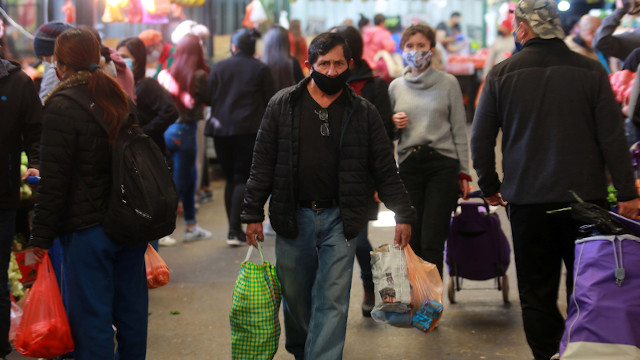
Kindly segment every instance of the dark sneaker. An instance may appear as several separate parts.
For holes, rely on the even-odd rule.
[[[240,230],[241,231],[229,231],[227,240],[227,244],[233,247],[242,246],[246,244],[246,235],[244,232]]]
[[[365,317],[371,317],[371,312],[375,305],[375,301],[374,286],[372,281],[363,281],[364,292],[364,296],[363,301],[361,306],[362,310],[362,315]]]

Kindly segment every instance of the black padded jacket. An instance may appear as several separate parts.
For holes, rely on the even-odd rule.
[[[399,177],[391,145],[380,116],[372,104],[345,87],[348,94],[339,145],[339,206],[344,226],[345,239],[352,239],[366,226],[368,219],[368,201],[375,188],[380,198],[388,208],[395,212],[397,223],[410,224],[415,222],[416,214],[404,186]],[[265,113],[257,136],[250,176],[246,186],[243,210],[241,217],[243,223],[263,222],[264,218],[264,205],[270,195],[269,215],[273,229],[284,237],[295,238],[297,234],[296,212],[298,208],[297,190],[300,122],[300,104],[303,92],[310,79],[308,78],[296,85],[282,90],[271,99]]]
[[[54,238],[64,233],[86,228],[99,224],[107,208],[111,182],[111,153],[106,132],[93,116],[103,116],[99,105],[93,102],[82,105],[68,97],[79,98],[77,92],[88,92],[87,85],[80,85],[56,92],[46,103],[42,126],[40,171],[41,179],[36,200],[31,241],[31,245],[49,249]]]

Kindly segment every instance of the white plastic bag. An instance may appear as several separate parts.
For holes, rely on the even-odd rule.
[[[253,0],[253,7],[250,15],[250,19],[255,25],[259,25],[267,20],[267,15],[263,6],[260,0]]]
[[[375,309],[386,312],[405,313],[411,311],[411,291],[406,259],[404,251],[392,245],[386,244],[375,249],[371,254],[371,261],[375,294]]]

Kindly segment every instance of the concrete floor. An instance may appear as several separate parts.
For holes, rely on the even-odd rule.
[[[233,286],[248,247],[232,248],[226,245],[227,224],[223,201],[224,181],[212,183],[215,197],[214,201],[200,205],[197,215],[199,225],[213,233],[213,238],[193,243],[182,243],[183,224],[180,218],[174,236],[178,241],[177,247],[160,248],[160,253],[170,268],[172,281],[164,287],[150,290],[148,351],[147,360],[206,360],[231,359],[231,335],[228,315],[231,307]],[[501,292],[496,289],[493,280],[478,282],[464,280],[462,291],[456,293],[456,304],[449,304],[445,291],[444,300],[445,309],[438,328],[433,332],[425,334],[416,329],[399,328],[375,322],[361,315],[360,304],[364,296],[357,261],[354,267],[348,325],[343,359],[348,360],[374,360],[379,359],[410,360],[472,359],[517,360],[533,358],[524,338],[513,256],[508,272],[511,304],[504,304]],[[393,242],[394,226],[376,227],[369,224],[369,236],[373,246]],[[263,245],[265,257],[275,264],[275,237],[267,237]],[[284,348],[284,328],[275,360],[294,359]],[[511,233],[504,209],[496,210],[501,218],[503,229],[510,241]],[[12,360],[26,359],[15,352],[6,358]],[[559,300],[564,302],[565,296],[561,286]],[[499,145],[497,164],[501,164]],[[561,309],[566,309],[566,304],[561,302]],[[445,275],[445,289],[449,278]],[[255,254],[253,260],[257,262],[259,257]],[[477,178],[473,173],[475,186]]]
[[[148,359],[156,360],[175,359],[231,359],[231,341],[228,315],[230,310],[232,289],[241,263],[245,258],[247,247],[232,248],[225,245],[227,226],[222,198],[224,185],[220,182],[214,184],[215,200],[200,207],[197,217],[200,225],[212,231],[213,239],[187,244],[181,242],[175,248],[162,248],[160,252],[171,269],[171,284],[150,292],[150,316],[148,350]],[[375,322],[361,315],[360,305],[363,294],[357,262],[354,266],[354,273],[344,358],[350,360],[385,359],[491,359],[517,360],[533,358],[524,338],[513,260],[509,269],[511,305],[504,305],[501,292],[493,288],[494,281],[475,282],[465,281],[463,290],[456,293],[457,303],[452,305],[445,299],[445,311],[437,331],[425,334],[415,329],[402,329]],[[374,246],[393,241],[394,227],[374,227],[370,225],[370,240]],[[275,264],[275,239],[269,236],[264,243],[265,256]],[[275,360],[294,359],[284,348],[284,329]],[[503,222],[509,235],[508,223],[502,212]],[[182,227],[175,232],[177,239],[182,233]],[[180,315],[171,315],[171,311],[179,311]],[[486,288],[477,290],[465,290],[468,288]]]
[[[200,225],[212,231],[213,239],[187,244],[181,242],[174,248],[161,248],[160,252],[171,269],[171,282],[167,286],[150,291],[150,316],[148,350],[148,359],[156,360],[175,359],[231,359],[231,341],[228,315],[230,310],[232,289],[241,263],[245,258],[247,247],[229,248],[224,241],[227,232],[224,208],[222,201],[224,184],[218,181],[214,185],[215,201],[200,206],[197,217]],[[386,359],[525,359],[532,358],[523,333],[513,265],[509,268],[512,304],[503,304],[501,292],[495,289],[492,281],[476,282],[464,281],[464,288],[492,288],[479,290],[463,290],[456,293],[457,304],[451,305],[445,300],[445,311],[437,330],[426,335],[415,329],[402,329],[378,323],[361,315],[360,306],[363,294],[357,262],[354,273],[344,358],[349,360]],[[393,241],[394,227],[374,227],[370,225],[370,240],[374,246]],[[269,236],[263,245],[266,258],[275,264],[275,239]],[[284,329],[275,360],[294,359],[284,348]],[[175,234],[179,240],[183,228],[179,227]],[[180,315],[172,315],[171,311],[179,311]]]
[[[171,269],[171,282],[166,286],[150,291],[148,360],[193,359],[231,359],[231,337],[228,317],[231,305],[232,291],[241,263],[246,255],[247,247],[231,248],[225,244],[227,225],[222,199],[224,182],[214,182],[215,201],[200,205],[197,216],[200,225],[213,233],[214,238],[192,243],[182,243],[181,236],[184,228],[180,220],[174,235],[179,241],[176,247],[161,248],[160,253]],[[354,273],[344,358],[350,360],[389,359],[493,359],[516,360],[532,358],[524,337],[515,279],[513,260],[509,270],[511,304],[504,305],[501,292],[496,289],[493,281],[474,282],[465,280],[462,291],[456,293],[457,304],[450,304],[445,295],[445,310],[437,330],[427,334],[414,329],[398,328],[376,322],[361,315],[360,304],[363,294],[357,262],[354,268]],[[370,240],[374,246],[392,242],[394,227],[374,227],[370,224]],[[274,249],[275,239],[269,236],[264,242],[264,252],[268,260],[275,262]],[[284,348],[284,329],[275,360],[294,359]],[[503,225],[510,238],[510,233],[503,209],[498,209]],[[9,356],[9,360],[26,359],[15,352]]]

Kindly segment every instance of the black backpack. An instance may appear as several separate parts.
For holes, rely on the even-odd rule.
[[[112,181],[107,210],[101,223],[110,238],[121,243],[130,244],[141,243],[159,239],[172,233],[176,226],[178,199],[176,187],[163,154],[151,137],[145,135],[136,120],[134,108],[121,128],[112,150]],[[79,88],[71,88],[60,92],[81,105],[88,110],[108,134],[109,127],[102,117],[98,104],[93,102],[86,92],[71,91]]]

